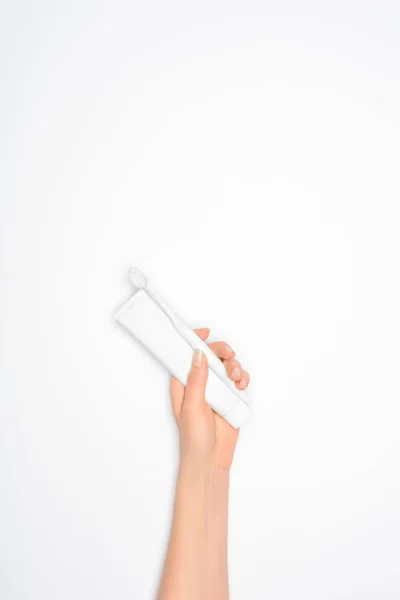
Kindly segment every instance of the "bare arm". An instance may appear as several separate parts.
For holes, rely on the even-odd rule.
[[[208,372],[205,354],[195,351],[192,368],[186,389],[174,378],[171,383],[171,394],[174,413],[180,432],[180,464],[176,487],[174,513],[169,544],[157,600],[229,600],[227,557],[227,543],[229,475],[238,432],[214,412],[205,401],[204,395]],[[234,352],[225,343],[218,342],[209,345],[224,362],[229,374],[240,390],[248,386],[249,377],[234,357]],[[205,340],[210,330],[199,330],[197,334]]]

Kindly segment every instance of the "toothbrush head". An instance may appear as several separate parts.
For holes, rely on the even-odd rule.
[[[147,280],[144,274],[138,269],[131,267],[128,272],[128,277],[133,284],[136,288],[141,289],[145,288],[147,284]]]

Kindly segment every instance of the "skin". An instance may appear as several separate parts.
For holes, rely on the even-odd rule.
[[[158,600],[229,600],[227,552],[229,475],[239,433],[209,407],[205,400],[205,389],[208,373],[207,357],[200,351],[195,351],[191,370],[186,387],[172,377],[171,384],[172,407],[179,432],[180,448],[180,461],[176,487],[174,511],[170,538],[160,585]],[[228,374],[239,389],[246,389],[249,383],[249,376],[237,360],[234,351],[224,342],[213,342],[208,345],[225,365]],[[195,330],[201,339],[206,340],[210,332],[209,328]]]

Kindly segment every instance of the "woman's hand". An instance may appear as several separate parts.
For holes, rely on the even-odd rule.
[[[174,377],[171,381],[171,394],[173,411],[179,429],[181,462],[195,462],[202,466],[215,466],[225,469],[230,469],[239,432],[220,416],[212,410],[205,399],[205,390],[208,374],[208,366],[206,357],[202,351],[194,351],[192,366],[186,388]],[[223,342],[213,342],[208,345],[225,365],[228,375],[235,383],[239,390],[245,390],[249,383],[249,375],[235,358],[235,353],[230,346]],[[209,336],[210,329],[204,328],[195,331],[203,341]]]

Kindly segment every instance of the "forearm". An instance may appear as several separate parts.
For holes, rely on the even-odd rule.
[[[229,473],[229,470],[214,466],[211,470],[209,480],[207,495],[206,526],[206,554],[205,577],[205,590],[204,599],[209,600],[229,600],[229,594],[227,552],[228,522]]]
[[[204,595],[206,540],[206,523],[207,499],[209,483],[209,469],[195,465],[189,461],[182,460],[180,466],[177,480],[173,519],[170,539],[161,582],[158,600],[204,600]]]
[[[210,465],[200,465],[182,458],[177,481],[172,530],[159,593],[158,600],[228,600],[227,547],[228,495],[229,487],[229,471]]]

